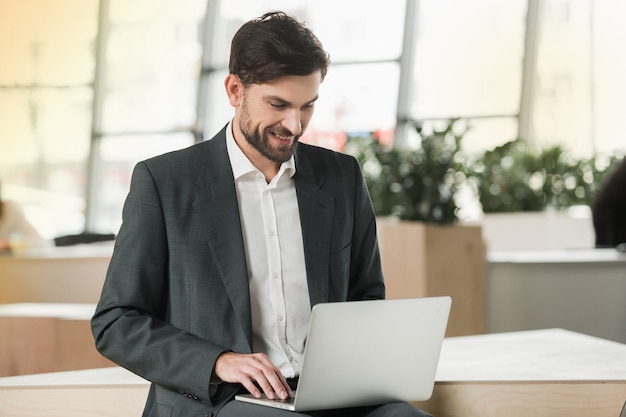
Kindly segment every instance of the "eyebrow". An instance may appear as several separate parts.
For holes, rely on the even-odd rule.
[[[276,101],[284,105],[290,106],[294,104],[287,100],[286,100],[279,96],[272,95],[268,95],[264,97],[267,101],[272,101],[270,100]],[[313,103],[318,100],[319,96],[320,95],[316,95],[313,99],[305,103],[304,105],[309,105]]]

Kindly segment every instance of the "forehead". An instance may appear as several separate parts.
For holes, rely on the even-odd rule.
[[[272,98],[279,99],[296,104],[304,104],[315,100],[318,95],[319,86],[321,82],[321,72],[317,72],[304,76],[284,76],[272,81],[258,84],[251,84],[247,89],[249,93],[258,98]]]

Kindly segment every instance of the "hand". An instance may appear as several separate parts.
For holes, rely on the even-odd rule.
[[[231,383],[240,383],[254,396],[259,398],[261,393],[258,387],[262,389],[267,398],[274,399],[276,394],[282,399],[286,399],[292,395],[291,390],[285,378],[282,374],[279,369],[274,366],[266,355],[262,353],[248,354],[240,354],[231,352],[227,352],[219,356],[215,365],[215,375],[223,381]]]

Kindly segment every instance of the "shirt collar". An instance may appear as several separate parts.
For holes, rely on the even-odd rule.
[[[233,171],[234,179],[236,180],[249,173],[254,172],[260,172],[251,162],[239,147],[235,141],[232,131],[232,120],[230,121],[226,129],[226,138],[227,150]],[[285,173],[292,178],[296,171],[294,155],[292,155],[289,160],[282,163],[277,176],[279,178]]]

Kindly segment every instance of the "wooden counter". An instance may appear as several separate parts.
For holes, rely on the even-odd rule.
[[[95,244],[93,245],[80,245],[68,247],[33,249],[18,251],[12,254],[4,254],[0,256],[0,304],[29,302],[56,303],[97,303],[101,292],[113,248],[112,244]]]
[[[429,401],[415,404],[439,417],[570,417],[574,416],[597,417],[618,417],[626,396],[626,345],[559,329],[447,338],[444,342],[433,396]],[[112,368],[47,374],[0,378],[0,417],[66,417],[70,416],[135,417],[141,415],[148,388],[148,382],[121,368]]]
[[[90,320],[95,310],[95,304],[55,304],[22,303],[0,305],[0,376],[24,375],[28,374],[96,368],[115,365],[97,352],[90,327]]]
[[[148,382],[121,368],[115,367],[89,370],[0,378],[0,417],[42,417],[137,417],[141,415],[149,387]]]

